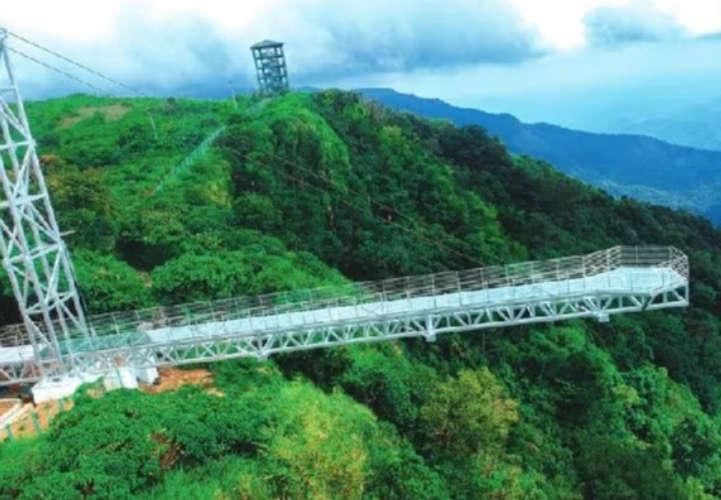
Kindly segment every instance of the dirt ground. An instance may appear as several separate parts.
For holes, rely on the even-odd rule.
[[[185,370],[173,367],[159,368],[159,381],[154,384],[140,384],[140,390],[151,394],[175,390],[184,385],[191,384],[200,386],[210,393],[222,396],[221,392],[214,388],[212,375],[209,371],[202,369],[195,369]],[[48,428],[51,421],[61,410],[59,401],[50,401],[36,405],[29,403],[25,405],[27,409],[26,413],[11,425],[11,432],[15,438],[23,436],[33,436],[37,433],[32,414],[36,414],[38,427],[43,431]],[[73,405],[72,399],[65,399],[63,410],[70,410]],[[0,442],[7,439],[7,430],[3,427],[0,431]],[[9,409],[0,406],[0,416]],[[95,397],[101,397],[103,393],[99,390]]]
[[[3,415],[14,407],[16,403],[16,401],[11,401],[3,402],[5,401],[0,401],[0,417],[4,416]]]
[[[59,401],[50,401],[39,405],[25,404],[26,410],[25,414],[11,424],[10,427],[12,434],[15,438],[21,437],[32,436],[36,435],[36,428],[32,414],[36,415],[39,426],[42,432],[47,428],[52,420],[61,410]],[[65,400],[63,408],[66,410],[72,409],[73,404],[72,400]],[[0,441],[7,439],[7,429],[3,428],[0,431]]]
[[[122,104],[112,104],[112,105],[93,107],[87,107],[79,108],[73,115],[62,118],[57,127],[58,130],[69,128],[87,118],[91,117],[97,113],[101,114],[105,119],[107,121],[115,121],[120,119],[131,109],[129,106]]]
[[[159,381],[154,384],[141,384],[139,389],[149,393],[157,393],[175,390],[182,386],[187,384],[198,385],[204,388],[210,392],[213,392],[212,384],[213,382],[212,375],[209,371],[202,369],[192,369],[188,370],[171,367],[159,368]]]

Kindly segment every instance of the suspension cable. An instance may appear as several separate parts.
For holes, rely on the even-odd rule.
[[[379,202],[375,201],[372,197],[368,196],[370,204],[382,210],[390,211],[414,225],[415,225],[429,233],[433,230],[430,225],[421,221],[416,220],[395,208]],[[272,157],[288,165],[299,169],[309,173],[321,179],[335,189],[339,189],[339,186],[331,179],[322,176],[316,172],[293,161],[272,152],[263,152],[262,154]],[[472,257],[465,253],[454,249],[438,241],[438,243],[446,248],[451,250],[455,253],[463,256],[469,261],[483,265],[486,264],[476,258]],[[466,244],[453,234],[447,234],[453,241],[461,245]],[[364,196],[362,194],[349,188],[348,190],[359,198]],[[246,147],[251,147],[250,143],[242,138],[240,138]],[[375,217],[384,222],[388,221]]]
[[[401,218],[428,231],[432,230],[431,226],[425,222],[416,220],[395,208],[375,200],[368,195],[369,203],[382,210],[392,212]],[[334,188],[340,190],[340,186],[330,178],[326,177],[311,169],[303,166],[299,164],[283,158],[271,152],[265,153],[266,154],[274,157],[294,167],[304,171],[322,180]],[[348,187],[348,191],[360,197],[362,194]],[[464,243],[453,235],[449,235],[456,241],[460,243]]]
[[[448,251],[474,264],[482,264],[479,260],[463,252],[457,250],[445,244],[434,238],[425,236],[421,233],[392,220],[386,220],[371,213],[371,216],[375,218],[382,223],[391,225],[415,237],[420,240],[435,246],[440,249]],[[321,193],[327,193],[327,191],[299,178],[287,173],[278,171],[279,173],[287,178],[290,178],[315,190]],[[361,206],[352,204],[345,199],[341,198],[341,202],[350,208],[360,212],[364,209]]]
[[[418,231],[396,222],[390,220],[386,220],[376,215],[371,212],[371,216],[382,223],[391,225],[400,229],[414,236],[418,239],[463,258],[469,262],[475,264],[483,264],[480,260],[467,254],[467,253],[457,250],[447,245],[435,238],[425,236]],[[305,181],[291,174],[276,170],[276,172],[288,178],[303,184],[321,193],[327,193],[327,191],[307,181]],[[364,207],[350,203],[346,198],[340,198],[340,202],[350,208],[360,213],[364,213]],[[284,162],[289,165],[294,166],[294,162],[270,153],[263,153],[274,157]],[[239,151],[233,149],[227,149],[239,158]]]
[[[10,51],[35,63],[75,81],[87,86],[104,95],[112,96],[113,93],[75,76],[63,70],[38,59],[23,52],[13,47],[5,47]]]
[[[96,76],[106,81],[139,95],[144,95],[144,93],[133,87],[117,80],[57,52],[41,45],[13,32],[7,31],[9,35],[38,49],[54,56]],[[430,238],[422,235],[418,231],[393,221],[383,219],[371,213],[373,217],[384,223],[392,225],[426,242],[455,254],[473,263],[481,263],[478,259],[451,247],[434,238]],[[65,71],[40,60],[12,47],[7,48],[13,52],[48,69],[89,87],[103,94],[111,96],[115,94],[75,76]],[[428,231],[431,227],[422,222],[415,220],[392,207],[376,201],[369,197],[369,201],[371,205],[383,210],[390,211],[405,220]],[[338,189],[338,185],[330,179],[324,177],[314,171],[273,153],[264,153],[294,167],[307,172],[322,179],[334,188]],[[362,207],[349,203],[346,199],[340,198],[342,203],[351,208],[360,211]],[[319,192],[327,192],[322,189],[308,182],[304,183]],[[305,182],[294,176],[279,172],[301,183]],[[452,235],[448,235],[455,241],[462,243],[459,239]]]
[[[45,47],[24,37],[10,31],[6,32],[11,36],[36,48],[54,56],[71,64],[109,82],[130,91],[131,92],[142,96],[144,93],[124,83],[119,81],[81,63],[59,53],[51,49]]]

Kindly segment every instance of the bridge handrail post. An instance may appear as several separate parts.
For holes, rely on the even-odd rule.
[[[608,288],[609,290],[612,288],[611,277],[611,275],[610,252],[608,250],[606,253],[606,258],[607,266],[606,271]]]
[[[436,276],[434,273],[432,276],[432,285],[433,301],[433,305],[434,309],[438,309],[438,290],[436,284]]]
[[[605,252],[606,262],[606,271],[609,272],[611,271],[610,252],[610,250],[606,250]]]
[[[567,273],[563,281],[565,281],[567,289],[566,288],[566,293],[569,294],[570,294],[570,273],[567,272]]]
[[[665,278],[667,271],[667,269],[663,269],[662,267],[661,271],[662,275],[662,287],[665,288]]]
[[[463,305],[463,292],[461,284],[460,276],[460,272],[455,272],[455,276],[457,284],[458,294],[458,299],[459,305]]]
[[[556,277],[556,281],[560,281],[560,264],[558,259],[555,259]]]

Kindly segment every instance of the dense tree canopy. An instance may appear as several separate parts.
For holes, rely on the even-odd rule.
[[[653,312],[614,318],[608,325],[580,321],[442,336],[434,345],[418,340],[282,355],[268,362],[232,361],[211,365],[216,393],[191,388],[157,395],[120,391],[96,399],[80,393],[75,408],[57,420],[45,436],[0,445],[0,498],[479,498],[710,498],[721,495],[721,297],[721,233],[703,218],[611,196],[564,176],[542,161],[509,155],[502,144],[477,127],[463,128],[393,112],[346,92],[327,91],[314,94],[293,93],[273,99],[240,98],[238,109],[219,101],[90,98],[79,96],[28,104],[61,226],[74,232],[68,237],[81,290],[92,312],[264,293],[399,275],[576,254],[620,244],[674,244],[690,255],[692,272],[692,308],[678,312]],[[221,124],[227,128],[209,151],[189,163],[182,160]],[[10,290],[2,288],[3,320],[16,320]],[[147,117],[151,113],[157,125],[157,139]]]

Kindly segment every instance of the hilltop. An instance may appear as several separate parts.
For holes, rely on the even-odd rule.
[[[266,362],[239,360],[209,365],[215,391],[187,387],[158,395],[118,390],[96,399],[79,394],[74,409],[60,416],[42,437],[0,444],[0,498],[190,498],[690,498],[710,498],[721,494],[721,339],[720,335],[721,233],[702,217],[628,199],[617,200],[531,157],[510,155],[502,143],[477,126],[463,128],[394,111],[350,93],[327,91],[313,94],[293,93],[274,99],[239,98],[237,111],[228,102],[178,99],[105,99],[79,95],[27,104],[61,229],[66,231],[82,292],[92,313],[201,300],[581,253],[621,244],[671,244],[688,253],[692,268],[692,307],[687,311],[646,313],[613,319],[609,324],[580,321],[443,336],[433,345],[417,340],[322,350],[276,357]],[[14,322],[16,314],[6,285],[2,319]]]

